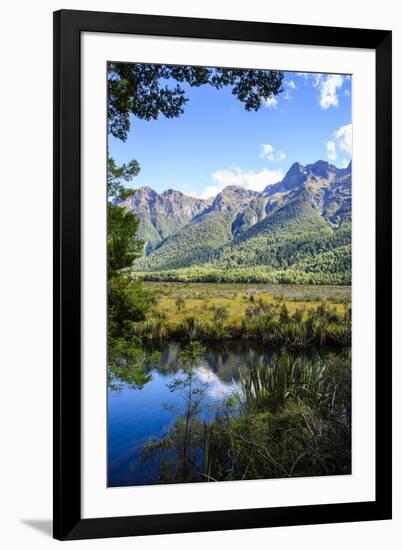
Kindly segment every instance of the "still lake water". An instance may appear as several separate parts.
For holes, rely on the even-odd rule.
[[[108,486],[113,487],[137,485],[145,485],[158,483],[160,465],[156,459],[142,464],[140,459],[143,446],[150,437],[164,436],[175,421],[179,411],[183,411],[183,401],[179,392],[171,392],[167,386],[180,373],[175,366],[177,362],[176,356],[180,348],[179,344],[170,342],[153,348],[149,351],[161,351],[160,362],[161,368],[149,370],[153,378],[140,389],[135,389],[114,378],[108,390]],[[268,364],[274,352],[258,345],[241,341],[221,343],[217,345],[208,344],[207,350],[197,363],[195,370],[195,382],[207,389],[202,403],[201,418],[206,420],[215,416],[217,409],[223,400],[239,390],[239,371],[247,369],[247,364],[253,363],[257,360],[261,360]]]

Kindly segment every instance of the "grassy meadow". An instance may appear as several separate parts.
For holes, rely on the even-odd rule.
[[[259,341],[272,346],[286,346],[290,348],[304,348],[319,345],[349,346],[351,342],[351,308],[350,287],[287,287],[256,285],[200,283],[146,282],[143,287],[152,300],[152,305],[144,321],[136,323],[132,327],[136,336],[148,340],[183,339],[205,341],[212,340],[216,341],[241,339]]]
[[[170,325],[176,326],[187,317],[191,316],[202,322],[212,322],[216,308],[225,308],[227,312],[226,324],[235,324],[245,317],[247,311],[253,304],[262,302],[268,305],[285,305],[291,316],[298,310],[303,310],[304,314],[309,310],[316,309],[323,303],[330,304],[341,316],[351,304],[351,286],[314,286],[247,284],[211,283],[144,282],[144,286],[156,300],[153,311],[163,314]]]

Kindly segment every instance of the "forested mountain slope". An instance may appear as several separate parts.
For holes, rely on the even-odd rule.
[[[229,186],[218,194],[210,206],[206,208],[179,231],[165,240],[150,256],[136,262],[136,268],[150,270],[176,269],[206,262],[213,257],[213,253],[225,243],[232,239],[232,225],[237,215],[250,201],[257,193],[234,186]]]
[[[207,201],[187,196],[179,191],[169,189],[160,194],[148,187],[142,187],[133,194],[124,200],[119,200],[115,203],[126,208],[136,214],[140,221],[138,238],[145,242],[145,253],[149,254],[162,242],[171,235],[176,233],[193,219],[198,214],[206,209],[209,205],[211,201]]]
[[[294,163],[281,182],[266,187],[261,194],[235,186],[228,186],[211,201],[192,198],[171,190],[160,195],[148,188],[141,188],[124,206],[134,212],[141,220],[140,229],[142,238],[146,241],[145,255],[134,263],[134,271],[147,278],[186,280],[269,280],[275,282],[350,283],[351,273],[351,165],[341,170],[323,160],[306,166]]]

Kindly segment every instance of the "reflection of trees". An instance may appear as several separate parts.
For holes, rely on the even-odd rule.
[[[114,391],[120,391],[123,387],[128,386],[134,389],[142,389],[146,383],[152,379],[150,371],[158,366],[160,362],[160,352],[147,353],[141,346],[140,342],[135,337],[128,340],[122,339],[113,339],[113,343],[109,343],[108,356],[108,388]]]
[[[146,461],[161,452],[167,452],[167,458],[162,465],[161,476],[165,471],[166,480],[183,482],[192,481],[197,474],[197,461],[196,450],[200,443],[200,428],[201,424],[198,418],[201,411],[201,403],[204,396],[207,384],[195,381],[195,366],[206,349],[198,342],[194,341],[189,343],[186,347],[177,353],[177,359],[180,364],[181,369],[168,385],[169,391],[179,393],[185,407],[181,410],[174,406],[168,407],[177,412],[178,418],[166,437],[151,441],[145,445],[142,455],[142,460]]]
[[[283,351],[269,356],[254,350],[242,355],[247,364],[241,375],[241,391],[227,397],[220,403],[214,419],[206,422],[202,420],[202,401],[207,388],[195,382],[195,366],[199,364],[202,348],[195,341],[178,353],[182,369],[168,386],[172,392],[180,392],[184,407],[176,409],[177,419],[165,438],[151,440],[143,449],[142,461],[157,457],[160,461],[160,482],[221,481],[225,480],[258,479],[297,476],[349,474],[351,465],[351,391],[350,381],[351,369],[350,354],[326,355],[325,360],[317,354],[311,357],[293,354]],[[223,356],[214,349],[211,355],[218,359]]]
[[[222,381],[227,382],[239,379],[239,373],[246,369],[248,363],[253,363],[257,358],[261,358],[264,362],[268,361],[268,355],[264,353],[262,348],[252,345],[249,341],[245,346],[244,342],[226,342],[219,345],[209,345],[208,350],[205,357],[209,365]]]

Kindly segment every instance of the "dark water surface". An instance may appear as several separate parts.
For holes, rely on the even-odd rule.
[[[183,402],[180,392],[171,392],[167,386],[179,375],[176,356],[180,348],[179,344],[170,342],[153,348],[148,351],[160,351],[160,367],[151,369],[149,373],[153,378],[140,389],[136,389],[114,378],[108,388],[108,483],[109,487],[151,484],[159,483],[159,464],[157,460],[151,460],[141,465],[141,453],[144,443],[151,437],[159,437],[165,435],[183,409]],[[205,388],[205,396],[202,401],[201,418],[205,420],[214,417],[221,403],[235,392],[240,392],[239,371],[247,369],[247,365],[261,359],[269,365],[270,359],[275,352],[258,345],[240,341],[208,345],[207,350],[197,363],[195,370],[195,383]]]

